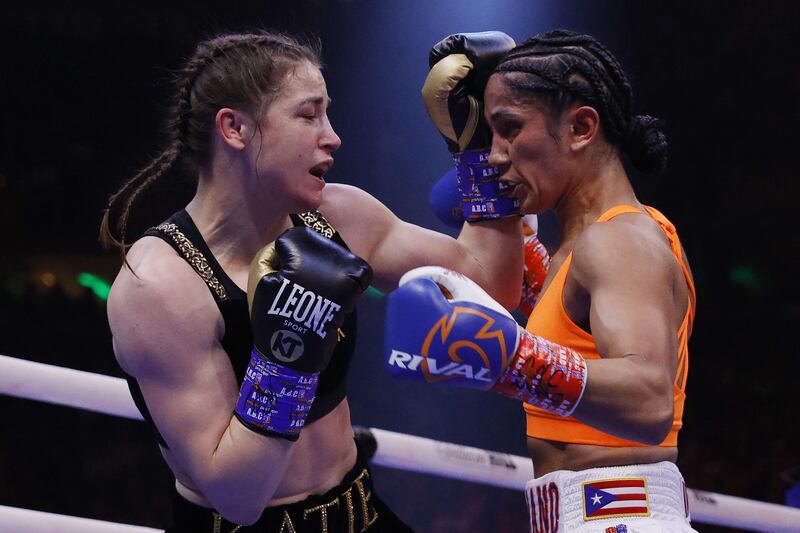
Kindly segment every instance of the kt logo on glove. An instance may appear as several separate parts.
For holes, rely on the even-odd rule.
[[[298,359],[302,356],[304,349],[304,344],[301,338],[290,331],[284,330],[278,330],[272,336],[270,345],[272,354],[275,358],[283,362],[289,363]]]

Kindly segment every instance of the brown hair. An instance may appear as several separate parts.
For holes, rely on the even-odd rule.
[[[176,75],[174,97],[168,128],[168,140],[166,148],[111,195],[101,223],[100,240],[107,247],[118,246],[124,262],[129,217],[133,206],[139,196],[163,176],[171,173],[182,163],[188,165],[193,174],[210,163],[212,132],[217,111],[224,107],[236,108],[258,117],[280,91],[281,83],[294,66],[306,60],[320,67],[319,43],[302,43],[288,35],[263,32],[255,34],[225,34],[200,42],[193,55]]]

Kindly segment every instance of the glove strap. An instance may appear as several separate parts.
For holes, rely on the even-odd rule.
[[[571,416],[581,399],[587,382],[588,370],[585,359],[574,350],[551,342],[527,331],[523,331],[515,358],[503,373],[493,387],[495,391],[565,417]]]
[[[309,374],[296,371],[266,359],[254,347],[243,381],[234,414],[245,426],[256,432],[271,436],[276,436],[294,441],[298,439],[314,399],[319,377],[318,373]]]
[[[501,172],[499,168],[488,164],[489,150],[469,150],[453,154],[456,166],[459,189],[461,194],[461,205],[465,219],[469,222],[502,218],[519,215],[519,201],[515,198],[502,195],[507,188],[499,179]]]

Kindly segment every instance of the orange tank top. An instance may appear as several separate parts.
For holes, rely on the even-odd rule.
[[[562,295],[572,258],[571,251],[536,305],[528,320],[526,330],[554,342],[572,348],[588,360],[601,359],[592,335],[577,326],[569,317],[564,309]],[[683,260],[680,243],[674,226],[656,209],[645,206],[647,214],[657,222],[667,236],[673,254],[681,267],[690,292],[687,310],[678,329],[678,364],[674,386],[674,417],[671,431],[659,446],[672,447],[677,445],[678,432],[682,425],[682,417],[685,398],[685,388],[688,371],[688,342],[695,311],[695,289],[688,269]],[[626,440],[595,429],[571,417],[565,418],[527,404],[523,404],[526,415],[527,436],[561,442],[616,447],[640,447],[644,444]],[[624,213],[644,213],[638,208],[626,205],[619,205],[608,210],[599,217],[597,222],[604,222]]]

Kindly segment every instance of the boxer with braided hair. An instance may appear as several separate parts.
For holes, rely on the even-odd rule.
[[[484,95],[485,117],[493,133],[488,163],[501,169],[500,176],[526,215],[554,210],[561,232],[561,242],[550,261],[543,288],[523,330],[504,309],[465,276],[442,268],[426,267],[407,273],[388,301],[386,342],[389,365],[395,376],[495,391],[522,401],[526,412],[528,444],[536,477],[526,486],[531,532],[691,532],[682,476],[676,466],[688,368],[688,343],[695,311],[694,282],[674,226],[659,211],[638,202],[622,161],[627,156],[639,170],[663,170],[668,146],[657,119],[633,115],[632,90],[620,65],[609,50],[592,37],[558,29],[531,38],[504,55],[488,81]],[[400,319],[413,309],[415,321]]]
[[[519,298],[521,263],[521,227],[517,218],[489,220],[465,226],[457,240],[398,220],[381,202],[357,188],[324,182],[341,142],[326,116],[330,100],[320,66],[319,49],[285,35],[259,33],[220,36],[201,43],[178,75],[166,149],[112,195],[101,227],[102,240],[121,249],[125,262],[112,287],[107,306],[115,352],[139,409],[156,433],[162,454],[176,478],[171,532],[333,532],[410,530],[375,494],[364,453],[354,443],[346,395],[346,377],[355,348],[357,300],[370,283],[390,291],[405,271],[431,261],[472,275],[506,305],[513,306]],[[197,177],[196,194],[185,207],[140,235],[130,235],[128,223],[146,189],[182,174]]]
[[[286,36],[265,34],[261,35],[224,35],[201,43],[194,55],[177,74],[175,96],[169,121],[169,141],[162,153],[131,178],[111,196],[101,226],[101,241],[108,245],[117,245],[123,253],[126,248],[127,225],[131,209],[138,197],[164,175],[171,173],[181,163],[188,165],[195,174],[202,165],[207,164],[212,142],[211,132],[218,105],[223,102],[244,104],[249,112],[258,114],[275,95],[277,88],[274,80],[283,77],[294,63],[305,59],[317,65],[319,51],[310,45],[301,46]],[[108,224],[113,211],[117,216],[115,227],[111,229]],[[226,83],[213,83],[219,79],[225,79]]]
[[[633,99],[632,89],[620,64],[607,48],[592,37],[563,30],[554,30],[529,39],[506,56],[496,70],[497,73],[518,73],[524,75],[504,77],[510,87],[529,98],[535,97],[549,111],[551,118],[555,118],[569,105],[579,100],[594,107],[602,119],[601,127],[607,141],[622,148],[636,168],[643,171],[662,171],[666,167],[667,143],[659,121],[648,115],[632,115]]]

